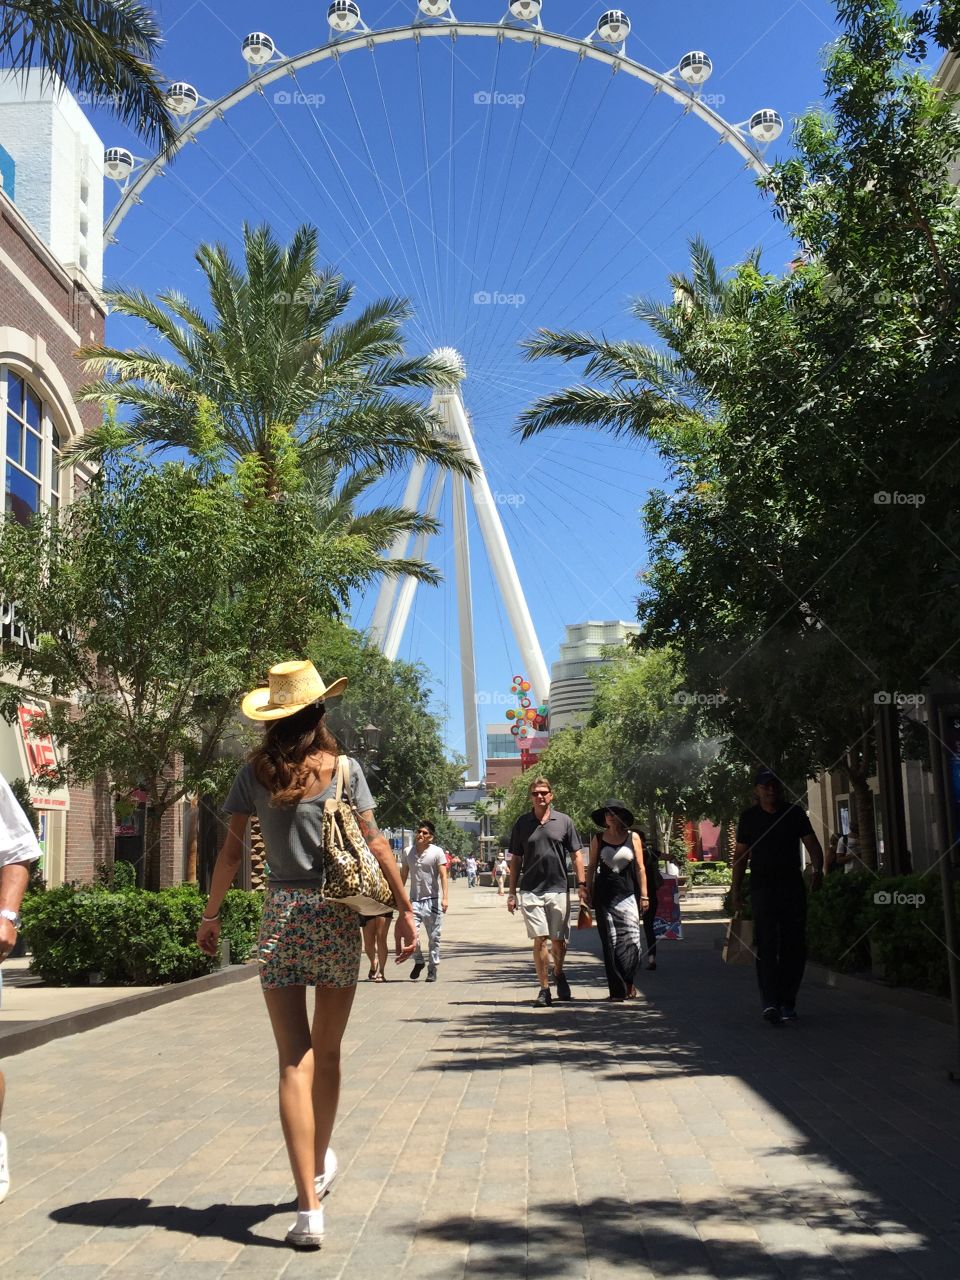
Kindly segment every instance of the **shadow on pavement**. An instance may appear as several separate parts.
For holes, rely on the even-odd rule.
[[[109,1198],[100,1200],[80,1202],[55,1209],[49,1215],[54,1221],[96,1227],[126,1228],[151,1227],[193,1235],[198,1238],[223,1239],[243,1245],[252,1245],[290,1249],[283,1241],[255,1233],[253,1227],[284,1211],[296,1212],[296,1200],[284,1205],[273,1203],[252,1205],[216,1204],[197,1209],[184,1206],[157,1204],[146,1198]]]

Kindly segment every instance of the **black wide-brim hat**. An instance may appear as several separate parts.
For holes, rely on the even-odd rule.
[[[599,808],[592,811],[591,818],[598,827],[603,828],[605,824],[605,815],[608,811],[614,813],[627,829],[634,824],[634,815],[622,802],[616,799],[609,799]]]

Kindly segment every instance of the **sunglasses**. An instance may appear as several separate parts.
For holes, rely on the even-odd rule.
[[[548,798],[552,793],[548,791],[538,791],[536,792],[532,792],[531,794],[533,798],[538,798],[543,799]]]

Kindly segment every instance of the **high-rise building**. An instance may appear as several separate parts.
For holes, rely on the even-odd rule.
[[[566,626],[566,639],[560,644],[560,657],[552,665],[549,703],[550,709],[550,734],[566,728],[583,726],[589,717],[595,690],[589,672],[604,662],[603,650],[610,646],[625,644],[628,638],[639,633],[639,624],[617,621],[590,621]]]

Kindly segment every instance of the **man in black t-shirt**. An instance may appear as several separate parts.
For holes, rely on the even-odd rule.
[[[585,890],[585,880],[580,840],[573,821],[566,815],[552,809],[552,790],[547,779],[538,776],[529,787],[533,811],[521,815],[513,827],[508,845],[510,854],[508,909],[512,915],[518,904],[517,889],[519,880],[519,902],[529,938],[533,939],[533,954],[541,989],[535,1002],[538,1007],[549,1006],[552,998],[549,984],[547,943],[551,943],[558,1000],[571,1000],[571,992],[563,968],[569,929],[570,908],[567,875],[567,856],[572,857],[578,889]]]
[[[785,801],[782,784],[774,772],[764,767],[755,776],[757,803],[740,816],[734,857],[732,894],[734,914],[742,911],[742,882],[749,861],[757,974],[765,1020],[774,1025],[796,1019],[796,999],[804,971],[806,955],[806,891],[802,875],[801,842],[809,853],[814,867],[811,889],[819,890],[823,876],[823,851],[804,809]]]

